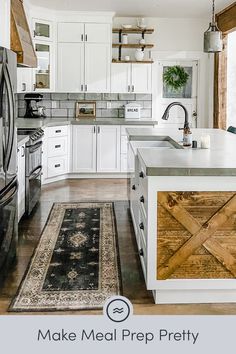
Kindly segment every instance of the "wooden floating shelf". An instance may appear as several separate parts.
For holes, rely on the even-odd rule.
[[[112,46],[114,48],[120,48],[118,47],[127,48],[152,48],[155,46],[152,44],[127,44],[117,43],[113,43]]]
[[[146,28],[144,29],[140,28],[136,27],[138,28],[132,28],[128,29],[122,28],[114,28],[112,29],[112,33],[123,33],[138,34],[143,33],[148,34],[152,34],[154,31],[155,30],[150,28]]]
[[[155,62],[152,60],[147,60],[139,61],[131,60],[127,61],[123,60],[114,60],[113,58],[112,63],[119,63],[117,64],[122,63],[128,63],[143,64],[151,64]]]

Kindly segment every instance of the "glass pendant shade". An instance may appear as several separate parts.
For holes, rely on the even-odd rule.
[[[214,53],[221,52],[223,48],[222,32],[219,29],[215,20],[215,1],[213,0],[212,13],[212,21],[209,25],[209,26],[208,30],[204,33],[204,52],[209,53]]]

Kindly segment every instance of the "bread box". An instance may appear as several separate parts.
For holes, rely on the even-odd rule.
[[[134,103],[130,103],[125,105],[125,119],[128,120],[135,120],[140,119],[141,116],[141,112],[142,106],[138,104]]]

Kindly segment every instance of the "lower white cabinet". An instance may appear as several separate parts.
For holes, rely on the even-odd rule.
[[[25,211],[25,187],[26,189],[25,182],[25,144],[18,148],[18,152],[17,156],[18,164],[17,176],[18,180],[18,223],[23,215],[24,215]]]
[[[107,125],[109,126],[103,125],[105,126],[98,126],[97,129],[97,172],[120,172],[120,126]]]
[[[72,172],[75,173],[81,172],[86,173],[96,172],[96,126],[84,125],[86,126],[72,126]]]
[[[72,167],[73,173],[79,172],[83,173],[100,172],[98,173],[115,172],[120,172],[120,126],[104,125],[98,126],[89,126],[72,126],[73,131],[72,150],[73,150]]]

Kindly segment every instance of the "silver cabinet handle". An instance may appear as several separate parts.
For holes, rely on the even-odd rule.
[[[94,125],[93,129],[95,135],[96,132],[96,127]]]
[[[87,41],[87,33],[85,36],[85,41]]]
[[[83,91],[83,84],[81,84],[81,91]]]
[[[22,146],[22,153],[21,157],[24,157],[25,155],[25,148],[26,147]]]
[[[98,135],[100,132],[100,126],[98,126]]]
[[[22,91],[26,91],[26,83],[22,83]]]
[[[33,91],[37,90],[36,89],[36,84],[33,84]]]
[[[57,168],[61,166],[60,164],[55,164],[55,168]]]
[[[87,91],[87,84],[85,84],[85,91]]]
[[[61,133],[61,130],[55,130],[55,133]]]
[[[128,92],[130,92],[130,85],[128,85]]]
[[[132,85],[132,92],[134,92],[134,85]]]
[[[82,43],[84,40],[84,36],[85,35],[81,34],[81,39]]]
[[[55,145],[55,148],[60,148],[62,146],[58,144],[59,145]]]

